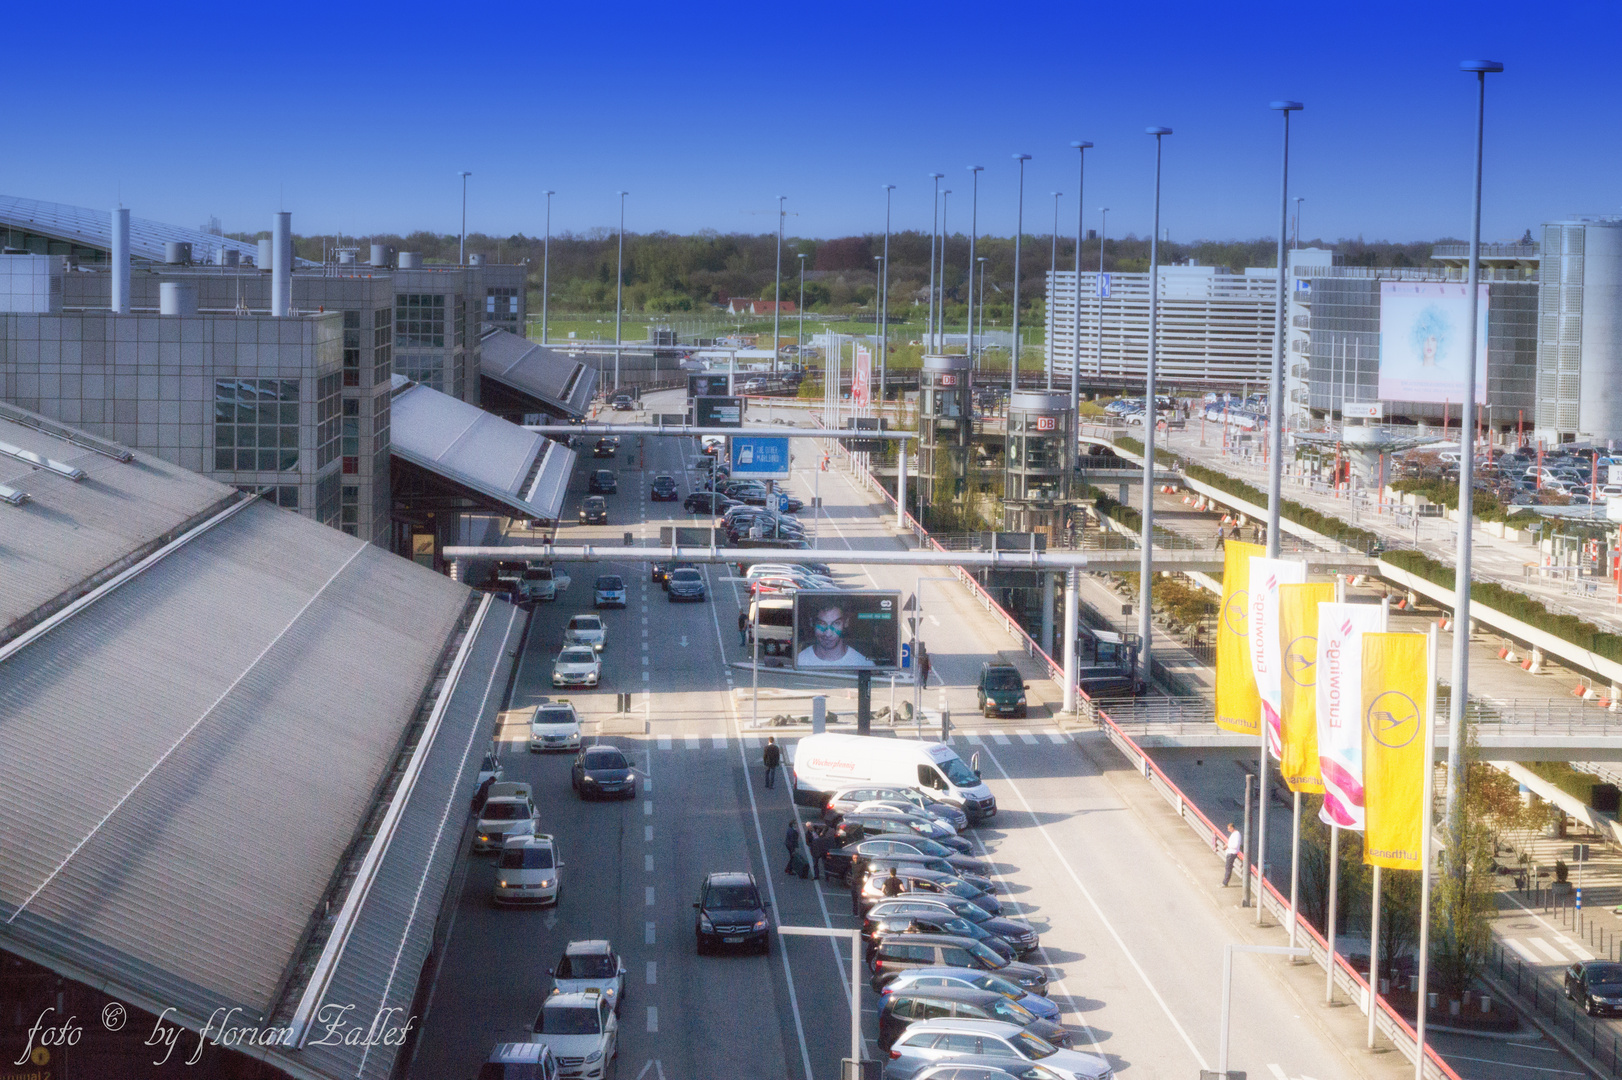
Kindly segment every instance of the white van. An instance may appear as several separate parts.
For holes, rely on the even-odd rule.
[[[762,654],[767,656],[788,655],[792,652],[793,634],[793,598],[767,597],[750,601],[748,625],[751,632],[751,640],[758,637]]]
[[[981,779],[946,744],[894,738],[825,733],[800,738],[792,758],[793,796],[796,805],[822,808],[832,792],[866,783],[895,785],[919,789],[931,799],[960,807],[971,823],[981,822],[997,814],[996,799]]]

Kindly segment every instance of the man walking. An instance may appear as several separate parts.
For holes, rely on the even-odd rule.
[[[784,838],[784,845],[787,851],[787,863],[785,867],[785,873],[793,873],[795,869],[796,859],[800,849],[800,830],[796,819],[790,818]]]
[[[1243,841],[1241,834],[1234,824],[1230,822],[1227,827],[1229,831],[1226,844],[1225,871],[1222,883],[1223,887],[1229,886],[1234,865],[1239,858],[1241,853]]]
[[[737,625],[740,636],[740,647],[746,647],[748,643],[748,617],[747,610],[741,609],[738,616]]]
[[[775,776],[781,762],[781,750],[773,737],[768,737],[763,753],[763,762],[765,769],[765,787],[769,789],[774,787]]]

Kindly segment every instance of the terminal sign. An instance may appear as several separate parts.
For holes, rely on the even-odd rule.
[[[1034,418],[1033,429],[1039,431],[1055,431],[1057,426],[1056,418],[1051,416],[1039,416]]]

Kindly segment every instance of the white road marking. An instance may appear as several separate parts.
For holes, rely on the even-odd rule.
[[[661,750],[667,750],[672,748],[672,737],[662,735],[658,737],[658,748]]]
[[[1533,946],[1544,953],[1555,963],[1565,963],[1567,958],[1546,941],[1538,937],[1528,939]]]
[[[655,943],[655,922],[649,921],[645,923],[645,944],[651,945]]]
[[[650,673],[644,670],[641,674],[642,681],[647,682],[650,680]]]
[[[712,747],[718,749],[724,749],[727,744],[727,738],[725,734],[712,734]]]
[[[645,906],[654,906],[655,902],[655,889],[652,885],[645,887]]]
[[[657,985],[657,961],[646,961],[646,975],[645,980],[647,985]]]
[[[658,1031],[658,1008],[650,1005],[647,1009],[647,1015],[646,1030],[651,1033]]]
[[[653,839],[653,825],[646,825],[644,832],[644,838],[645,842],[651,842]]]
[[[980,746],[984,745],[983,739],[981,734],[976,732],[963,732],[964,736],[971,745]]]
[[[993,741],[996,745],[1003,746],[1010,745],[1010,740],[1006,735],[999,731],[992,731],[990,734]]]
[[[644,863],[645,861],[645,872],[649,873],[653,872],[653,856],[650,854],[645,854]]]
[[[1267,1066],[1268,1070],[1272,1073],[1276,1080],[1289,1080],[1289,1078],[1281,1067],[1277,1064],[1269,1063]]]
[[[701,742],[700,737],[695,735],[684,735],[684,744],[686,749],[699,749]]]
[[[653,812],[653,805],[651,800],[644,800],[643,807],[644,816],[651,816]]]
[[[1503,942],[1529,963],[1540,963],[1544,962],[1516,938],[1505,938]]]
[[[1050,742],[1057,745],[1061,745],[1067,742],[1068,740],[1064,733],[1060,731],[1048,731],[1047,735]]]
[[[1036,745],[1038,741],[1037,737],[1033,734],[1027,731],[1020,731],[1018,734],[1021,741],[1028,745]]]

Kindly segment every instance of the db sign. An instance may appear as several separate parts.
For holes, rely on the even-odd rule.
[[[1039,431],[1052,431],[1056,430],[1056,418],[1049,416],[1039,416],[1034,419],[1033,429]]]
[[[952,387],[957,385],[957,376],[954,374],[944,374],[940,376],[940,385],[944,387]]]

